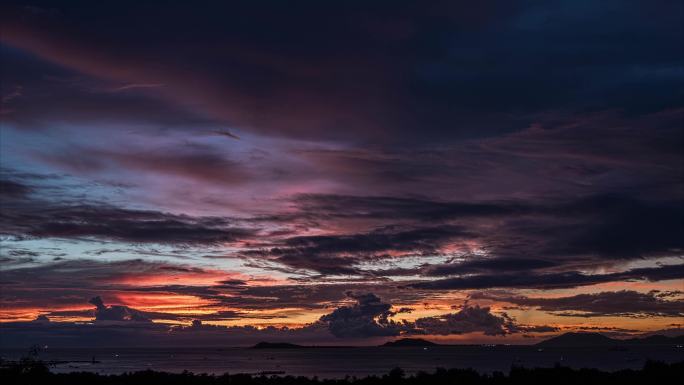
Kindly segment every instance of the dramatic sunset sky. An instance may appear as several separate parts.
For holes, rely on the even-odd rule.
[[[67,346],[121,344],[196,344],[247,345],[260,340],[339,345],[375,344],[402,336],[417,336],[435,341],[529,343],[568,331],[596,331],[619,337],[682,328],[684,321],[684,13],[682,1],[256,1],[210,2],[95,1],[85,2],[5,1],[0,8],[1,89],[0,250],[0,344],[22,346],[34,341]]]

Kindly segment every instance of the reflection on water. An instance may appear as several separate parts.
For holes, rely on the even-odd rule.
[[[418,347],[396,348],[364,347],[354,348],[319,348],[272,350],[267,349],[261,350],[243,348],[107,349],[48,349],[42,352],[40,358],[47,361],[63,361],[52,368],[56,372],[87,371],[110,374],[149,369],[173,372],[187,370],[197,373],[259,373],[264,372],[296,375],[317,376],[326,378],[383,374],[395,367],[400,367],[410,374],[419,370],[432,371],[437,367],[452,368],[473,368],[481,372],[508,371],[512,365],[531,367],[549,367],[557,363],[576,368],[588,367],[609,370],[629,368],[640,369],[647,360],[674,362],[684,360],[684,349],[675,347],[638,347],[621,350],[605,348],[547,348],[543,349],[527,346],[446,346],[426,348]],[[1,354],[4,359],[16,359],[26,351],[2,349]]]

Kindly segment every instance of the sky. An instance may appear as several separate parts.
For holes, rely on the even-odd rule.
[[[532,343],[567,331],[594,331],[617,337],[678,332],[684,322],[684,9],[681,1],[240,1],[218,2],[134,1],[63,2],[9,0],[0,7],[1,100],[0,111],[0,343],[5,346],[54,345],[246,345],[263,340],[326,345],[370,345],[402,337],[418,337],[445,343]]]

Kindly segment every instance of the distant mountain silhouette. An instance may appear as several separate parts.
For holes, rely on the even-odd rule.
[[[380,346],[385,347],[421,347],[434,346],[438,346],[440,345],[423,339],[415,338],[405,338],[394,341],[390,341]]]
[[[663,345],[680,344],[684,344],[684,335],[670,337],[661,335],[652,335],[647,337],[641,338],[633,338],[624,341],[633,345]]]
[[[676,384],[684,372],[684,362],[670,363],[647,361],[641,370],[630,369],[611,371],[580,369],[559,366],[544,368],[526,368],[513,366],[507,375],[500,373],[493,379],[491,374],[481,374],[472,369],[454,368],[450,369],[438,368],[433,372],[420,372],[408,375],[400,368],[396,368],[385,374],[355,379],[325,379],[288,375],[283,371],[216,375],[212,374],[195,374],[191,372],[173,373],[149,370],[116,374],[105,374],[74,371],[69,373],[53,373],[44,362],[28,359],[0,364],[0,379],[6,384],[65,384],[82,385],[143,384],[150,385],[183,384],[206,385],[242,384],[287,385],[295,384],[326,385],[334,384],[343,385],[365,384],[384,385],[438,384],[503,385],[555,384],[621,384],[625,385],[638,384]]]
[[[546,340],[539,343],[536,345],[543,347],[569,347],[592,346],[612,346],[616,345],[618,341],[598,333],[569,332]]]
[[[256,349],[303,349],[308,347],[300,345],[289,343],[276,343],[264,342],[260,342],[258,343],[251,348]]]
[[[680,344],[684,343],[684,336],[670,337],[660,335],[656,335],[643,338],[619,339],[614,339],[598,333],[569,332],[556,337],[548,339],[537,344],[537,346],[544,347],[589,347],[594,346],[598,347],[603,346],[611,347],[620,346],[669,345]]]

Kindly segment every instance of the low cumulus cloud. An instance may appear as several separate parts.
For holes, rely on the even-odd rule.
[[[415,325],[417,332],[426,334],[437,335],[455,335],[479,332],[491,336],[504,336],[508,334],[538,332],[542,333],[558,331],[559,329],[555,327],[546,325],[525,325],[517,323],[512,317],[505,313],[498,315],[492,313],[489,307],[481,307],[478,305],[470,305],[466,303],[455,313],[451,313],[438,316],[420,318],[415,321]]]
[[[652,291],[645,293],[629,290],[581,294],[571,296],[551,298],[540,298],[521,296],[500,296],[483,293],[476,293],[470,296],[474,299],[490,299],[527,307],[534,307],[542,311],[547,311],[559,316],[593,317],[616,316],[640,318],[647,317],[674,317],[679,318],[684,317],[684,301],[682,292],[668,292]]]
[[[275,341],[313,341],[333,343],[340,340],[359,340],[368,339],[376,341],[391,337],[417,335],[459,335],[471,333],[480,333],[490,336],[504,336],[517,333],[558,331],[557,328],[544,325],[522,325],[505,313],[495,314],[487,307],[465,304],[456,312],[432,317],[419,318],[415,322],[403,320],[399,321],[391,319],[399,314],[412,312],[410,308],[393,309],[392,305],[373,293],[362,293],[346,292],[347,298],[354,300],[353,304],[340,306],[316,321],[299,328],[275,327],[258,328],[251,326],[222,326],[203,323],[218,319],[237,318],[243,315],[232,312],[225,314],[218,312],[193,319],[190,326],[171,325],[153,322],[153,318],[174,319],[162,313],[147,312],[123,305],[106,305],[98,295],[88,302],[95,306],[92,323],[50,322],[48,316],[58,316],[60,312],[44,314],[32,322],[15,322],[6,324],[4,337],[12,347],[19,341],[26,341],[37,337],[58,343],[64,337],[72,346],[87,346],[116,341],[135,344],[150,343],[171,346],[175,343],[215,344],[218,340],[223,344],[236,344],[253,343],[264,340]],[[83,340],[86,330],[89,336],[96,339]]]
[[[384,302],[374,294],[370,293],[364,294],[355,294],[350,292],[346,294],[357,302],[353,305],[340,307],[336,309],[331,313],[321,317],[320,321],[327,325],[328,330],[335,336],[341,338],[369,337],[386,336],[394,336],[399,335],[402,330],[406,325],[395,322],[388,318],[395,314],[390,311],[392,305]]]
[[[436,290],[503,288],[570,288],[608,282],[631,280],[639,280],[658,281],[684,278],[684,264],[678,264],[647,268],[637,268],[615,273],[595,274],[587,274],[577,271],[570,271],[554,273],[537,273],[523,272],[515,274],[510,273],[494,274],[480,274],[412,283],[408,286],[419,289]]]
[[[132,322],[151,322],[153,321],[146,316],[142,312],[127,306],[117,305],[106,306],[100,296],[97,296],[89,300],[90,303],[96,306],[95,313],[95,321],[109,321]]]
[[[412,322],[403,320],[399,322],[389,318],[406,311],[402,309],[394,313],[390,310],[392,305],[383,301],[373,293],[361,294],[348,293],[349,297],[355,299],[356,303],[350,306],[339,307],[331,313],[321,317],[320,322],[324,323],[332,334],[340,338],[391,336],[419,334],[428,335],[458,335],[470,333],[482,333],[490,336],[505,335],[524,332],[550,332],[559,330],[554,327],[543,325],[521,325],[505,313],[498,315],[492,313],[489,307],[465,304],[456,312],[430,317],[419,318]]]
[[[497,316],[491,313],[489,307],[480,307],[476,305],[474,306],[465,306],[457,312],[433,317],[420,318],[416,320],[415,324],[417,328],[427,334],[446,335],[472,333],[473,332],[481,332],[487,335],[506,335],[516,330],[513,325],[513,321],[506,317],[502,316]]]

